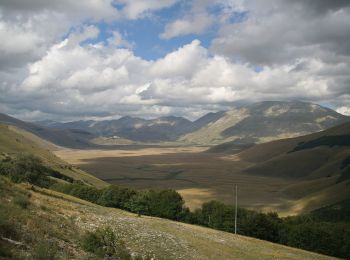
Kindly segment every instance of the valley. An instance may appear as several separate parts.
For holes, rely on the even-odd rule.
[[[329,205],[350,197],[350,182],[349,173],[350,165],[346,164],[350,154],[348,139],[350,131],[350,123],[345,123],[327,130],[300,137],[279,140],[248,147],[242,147],[232,143],[211,147],[156,147],[134,146],[116,150],[62,149],[55,151],[56,156],[90,173],[96,177],[108,183],[140,189],[156,189],[163,188],[176,189],[184,198],[187,206],[193,209],[200,207],[202,203],[215,199],[229,204],[233,204],[233,185],[237,184],[239,188],[239,202],[240,206],[268,212],[275,211],[284,216],[305,213],[326,205]]]
[[[147,217],[150,221],[146,223],[140,214],[171,219],[221,230],[233,233],[233,186],[238,184],[239,234],[245,235],[335,256],[347,256],[348,247],[338,248],[348,234],[342,230],[347,224],[328,222],[334,229],[329,231],[318,223],[323,220],[334,221],[334,211],[339,211],[339,221],[347,221],[347,207],[350,194],[350,123],[344,123],[326,130],[307,135],[258,144],[246,144],[233,141],[214,146],[193,146],[168,143],[102,145],[80,148],[65,147],[34,134],[35,126],[9,118],[13,123],[0,124],[0,137],[1,181],[30,182],[25,191],[15,192],[13,198],[6,199],[5,208],[10,214],[1,219],[13,219],[19,206],[23,208],[21,216],[24,227],[30,213],[38,211],[40,222],[44,221],[41,213],[53,205],[46,202],[35,206],[38,200],[36,193],[45,194],[50,198],[61,198],[65,201],[72,201],[73,196],[90,202],[92,218],[86,210],[79,211],[77,205],[71,205],[75,217],[73,222],[58,220],[65,225],[84,223],[80,230],[68,244],[62,244],[62,233],[50,233],[59,249],[55,254],[85,255],[88,248],[82,248],[78,241],[82,240],[91,226],[95,233],[107,223],[112,224],[114,231],[118,225],[125,225],[125,231],[121,230],[129,252],[139,252],[149,238],[159,231],[157,219]],[[110,214],[109,208],[98,208],[94,205],[119,208],[133,212],[130,219]],[[327,235],[318,237],[316,246],[311,240],[299,245],[299,239],[310,232]],[[145,235],[146,239],[137,244],[131,236],[144,232],[151,225],[157,225],[156,229]],[[160,247],[157,243],[150,245],[152,251],[168,257],[168,244]],[[200,252],[204,252],[203,241],[196,238],[186,236]],[[207,253],[220,258],[224,256],[215,248],[209,248]],[[179,242],[184,233],[171,228],[170,233],[177,236],[175,242]],[[25,241],[25,232],[12,228],[20,241]],[[237,235],[235,241],[223,249],[230,253],[237,244]],[[56,207],[49,217],[49,222],[60,214]],[[54,205],[62,209],[66,204],[58,200]],[[185,227],[193,229],[193,233],[199,234],[198,226]],[[40,237],[46,234],[41,229],[35,230]],[[10,194],[15,189],[12,185],[6,193]],[[195,258],[193,251],[187,251],[191,258]],[[38,241],[34,241],[36,248],[42,246]],[[8,246],[5,240],[0,251]],[[24,253],[13,249],[11,253]],[[247,247],[254,248],[255,241]],[[53,133],[47,127],[45,133]],[[38,191],[38,187],[50,188]],[[102,215],[98,215],[99,209],[103,209]],[[65,141],[65,136],[56,135]],[[330,238],[334,241],[327,247]],[[171,248],[171,254],[178,248]],[[110,219],[118,219],[113,224]],[[67,217],[73,220],[73,214]],[[13,226],[9,221],[6,226]],[[76,249],[71,250],[72,243]],[[32,256],[37,252],[29,252]],[[2,190],[7,186],[3,183]],[[310,215],[312,220],[310,228]]]
[[[275,177],[257,176],[246,174],[242,171],[253,163],[242,160],[236,155],[231,155],[208,153],[204,147],[170,148],[159,147],[157,148],[146,148],[122,150],[78,150],[64,149],[55,151],[56,155],[66,161],[90,173],[100,179],[113,184],[141,189],[151,189],[163,188],[176,189],[183,197],[187,205],[192,209],[200,207],[202,203],[215,199],[231,204],[233,200],[233,185],[237,184],[239,188],[239,202],[241,206],[267,211],[274,210],[283,215],[296,214],[291,198],[285,191],[286,187],[294,185],[296,181]]]

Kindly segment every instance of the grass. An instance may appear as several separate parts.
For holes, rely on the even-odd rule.
[[[334,136],[323,136],[319,138],[310,141],[304,142],[299,143],[291,152],[294,152],[305,149],[310,149],[321,146],[326,146],[330,147],[337,146],[350,146],[350,135],[338,135]]]
[[[30,196],[21,195],[19,195],[13,198],[13,203],[19,206],[23,209],[27,209],[30,204],[29,197]]]
[[[271,190],[281,189],[290,182],[282,179],[251,176],[243,173],[240,171],[251,164],[240,161],[231,162],[235,159],[229,158],[224,158],[220,155],[206,153],[202,153],[203,148],[188,148],[185,150],[182,148],[163,148],[159,148],[132,150],[125,151],[121,150],[98,151],[92,150],[64,150],[55,152],[58,156],[72,164],[77,165],[97,177],[114,184],[125,186],[129,186],[140,189],[155,188],[174,188],[180,192],[184,198],[188,206],[192,208],[198,207],[204,202],[215,198],[226,202],[231,203],[233,198],[232,187],[234,183],[240,183],[240,199],[241,205],[255,206],[263,205],[267,202],[277,204],[282,202]],[[268,183],[274,186],[272,188],[265,184]],[[251,193],[252,189],[255,189],[255,194]]]
[[[19,242],[23,246],[4,245],[5,241],[0,238],[0,253],[15,258],[22,258],[26,255],[36,259],[85,259],[93,257],[82,244],[83,239],[86,235],[108,226],[118,241],[124,241],[125,246],[118,247],[140,257],[153,257],[157,259],[256,259],[259,255],[259,259],[269,259],[273,258],[286,259],[332,259],[328,257],[251,238],[236,235],[206,228],[153,217],[139,217],[135,214],[116,209],[103,207],[57,192],[36,187],[35,190],[31,190],[29,185],[21,184],[14,184],[8,185],[6,178],[0,177],[0,189],[7,195],[0,197],[0,228],[1,236],[9,238],[11,233],[11,239]],[[31,204],[30,210],[19,207],[10,202],[14,197],[27,192],[31,194],[29,199]]]
[[[108,184],[94,177],[79,169],[68,164],[56,156],[49,150],[57,149],[58,147],[26,131],[20,129],[13,126],[8,126],[0,123],[0,159],[3,159],[9,156],[14,156],[22,153],[33,154],[43,160],[44,163],[48,165],[53,169],[62,173],[72,178],[85,181],[85,182],[97,187],[104,187],[108,185]]]

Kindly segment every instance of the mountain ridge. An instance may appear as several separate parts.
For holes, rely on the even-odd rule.
[[[125,116],[118,119],[97,121],[91,120],[85,121],[81,120],[62,123],[48,120],[28,123],[17,120],[4,119],[5,115],[0,115],[0,121],[16,125],[42,137],[59,145],[70,147],[90,147],[94,145],[90,141],[101,136],[107,144],[110,137],[114,144],[116,139],[124,140],[123,144],[137,142],[144,144],[169,142],[180,145],[215,145],[231,141],[237,144],[247,145],[303,135],[321,131],[327,128],[349,121],[350,117],[338,113],[328,108],[316,104],[297,101],[264,101],[238,107],[227,111],[211,112],[193,121],[177,116],[167,116],[151,119],[146,119],[135,117]],[[58,140],[58,135],[64,136],[63,140]]]

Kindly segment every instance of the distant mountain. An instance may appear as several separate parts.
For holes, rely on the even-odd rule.
[[[314,104],[296,101],[291,102],[273,101],[267,101],[232,109],[223,113],[218,118],[199,129],[184,135],[179,140],[183,142],[197,144],[219,144],[231,141],[236,144],[262,143],[273,140],[294,137],[320,131],[345,122],[350,120],[350,117],[342,115],[330,109]]]
[[[212,145],[224,143],[232,141],[234,144],[243,145],[266,142],[273,140],[294,137],[320,131],[336,125],[350,120],[350,117],[342,115],[330,109],[314,104],[296,101],[292,102],[272,101],[266,101],[236,108],[226,111],[221,111],[214,113],[209,113],[198,119],[192,122],[182,117],[169,116],[149,120],[145,119],[126,116],[116,120],[92,121],[76,121],[63,123],[48,121],[40,121],[36,123],[49,128],[62,129],[73,131],[80,130],[85,132],[89,132],[96,137],[108,137],[119,138],[136,142],[150,142],[179,141],[179,143],[202,145]]]
[[[171,141],[175,140],[183,134],[191,130],[191,128],[198,129],[198,126],[202,126],[200,122],[195,125],[190,121],[184,118],[172,116],[153,119],[149,120],[126,116],[116,120],[94,121],[79,121],[64,123],[54,123],[50,122],[49,124],[44,123],[45,126],[63,129],[75,129],[88,131],[97,136],[111,137],[115,136],[135,141],[148,142]]]
[[[31,123],[22,121],[1,113],[0,114],[0,123],[2,123],[15,126],[21,129],[25,130],[57,145],[72,148],[83,148],[91,146],[90,141],[95,136],[92,134],[82,129],[60,129],[49,127],[41,126]]]

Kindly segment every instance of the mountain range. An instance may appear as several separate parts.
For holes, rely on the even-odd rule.
[[[175,116],[161,117],[154,119],[145,119],[126,116],[116,120],[88,121],[57,122],[51,121],[24,122],[0,113],[0,122],[11,124],[26,130],[58,145],[74,148],[94,147],[98,144],[117,144],[146,143],[175,142],[179,144],[194,145],[215,145],[228,142],[232,142],[238,145],[246,145],[299,136],[320,131],[339,124],[349,121],[350,117],[338,113],[331,109],[315,104],[297,101],[286,102],[282,101],[267,101],[233,108],[231,110],[209,113],[194,121]]]

